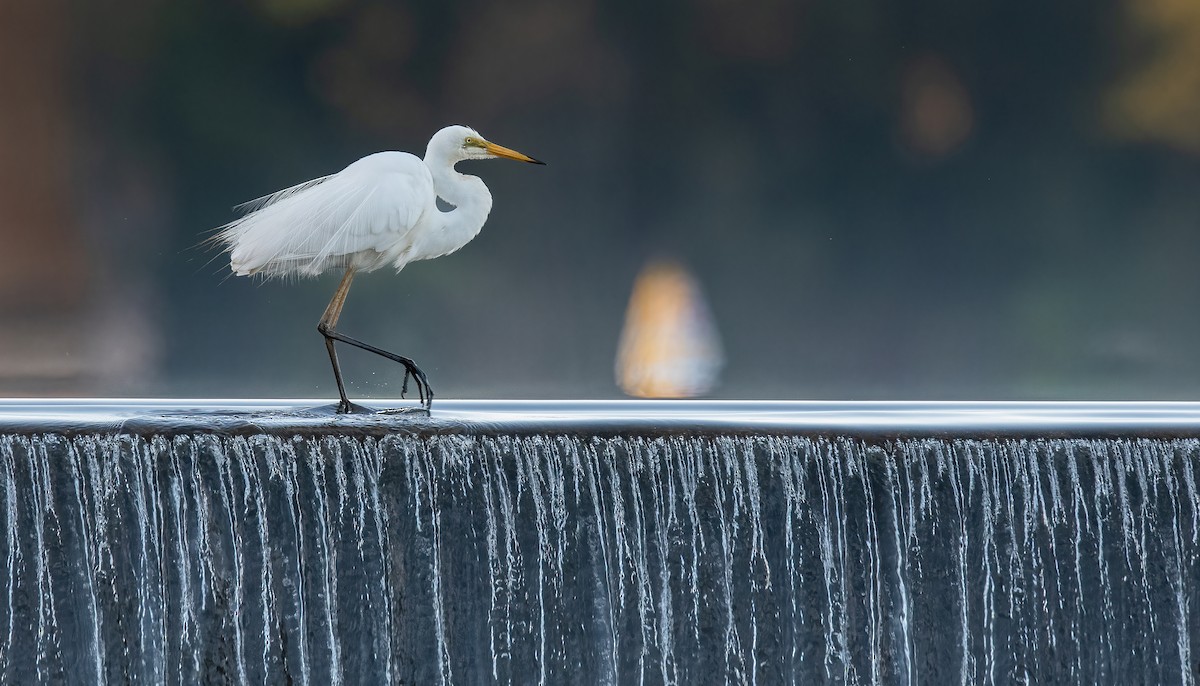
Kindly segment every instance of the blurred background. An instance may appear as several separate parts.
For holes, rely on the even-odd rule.
[[[393,148],[422,154],[429,135],[449,122],[469,124],[494,141],[548,161],[548,167],[472,161],[459,169],[483,176],[496,198],[491,218],[478,239],[451,256],[357,279],[339,328],[419,361],[441,397],[619,397],[624,394],[800,399],[1197,399],[1200,367],[1200,4],[1192,0],[926,1],[880,0],[384,2],[351,0],[0,0],[0,395],[334,397],[336,393],[316,325],[339,276],[289,283],[229,277],[227,258],[197,246],[240,202],[335,171],[365,154]],[[349,350],[341,355],[353,397],[395,397],[400,387],[399,367]],[[691,381],[648,387],[636,368],[674,351],[698,357]],[[684,324],[655,333],[636,329],[677,320]],[[661,295],[634,297],[635,283]]]

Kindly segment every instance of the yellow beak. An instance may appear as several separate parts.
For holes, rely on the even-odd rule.
[[[516,151],[490,142],[484,142],[483,147],[490,154],[494,156],[535,164],[544,165],[545,163]]]

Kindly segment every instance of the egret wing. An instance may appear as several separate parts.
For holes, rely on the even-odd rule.
[[[223,227],[218,235],[231,252],[231,265],[236,274],[293,275],[315,275],[331,268],[352,264],[368,270],[385,264],[388,256],[402,252],[411,240],[411,231],[435,204],[432,179],[422,160],[406,153],[390,152],[367,156],[338,173],[289,188],[247,204],[251,213]]]

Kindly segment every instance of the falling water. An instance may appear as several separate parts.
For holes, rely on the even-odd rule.
[[[275,437],[13,434],[0,438],[0,682],[265,683],[610,683],[1195,683],[1200,669],[1200,442],[1193,439],[859,439],[791,436],[493,436]]]

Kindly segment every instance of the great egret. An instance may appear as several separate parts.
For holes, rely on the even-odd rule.
[[[401,395],[405,395],[410,375],[414,379],[423,406],[428,410],[434,397],[426,376],[411,359],[371,346],[335,330],[354,275],[390,266],[399,271],[410,262],[440,257],[460,249],[479,233],[492,207],[492,196],[480,177],[459,173],[454,165],[466,159],[506,158],[536,164],[545,163],[488,141],[472,128],[456,125],[440,129],[430,140],[423,160],[405,152],[380,152],[361,158],[338,173],[308,181],[242,205],[248,214],[220,228],[213,240],[225,244],[234,274],[270,277],[315,276],[335,267],[346,271],[316,328],[324,336],[340,398],[338,413],[349,413],[354,407],[347,398],[334,343],[338,340],[395,361],[406,367]],[[437,197],[454,207],[447,212],[437,208]]]

